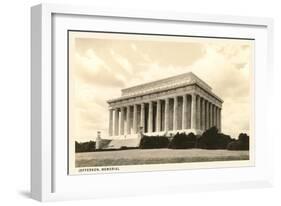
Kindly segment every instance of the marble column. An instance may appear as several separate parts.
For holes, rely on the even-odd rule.
[[[156,131],[159,132],[161,131],[161,101],[159,100],[157,100],[157,104],[156,115]]]
[[[200,129],[201,127],[201,103],[200,105],[201,100],[200,102],[201,97],[199,95],[197,96],[197,100],[196,113],[197,111],[196,117],[196,121],[197,127],[195,128]]]
[[[213,126],[216,126],[216,107],[217,106],[213,105]]]
[[[120,135],[124,135],[124,117],[125,111],[124,113],[125,109],[124,107],[121,107],[120,118]]]
[[[187,113],[186,120],[187,120],[187,124],[186,128],[189,129],[191,128],[191,102],[192,104],[191,99],[191,95],[187,95],[187,111],[186,109]]]
[[[140,126],[142,126],[144,130],[145,124],[145,103],[141,103],[141,107],[140,118]]]
[[[221,131],[221,108],[218,108],[218,127],[220,133]]]
[[[218,130],[219,129],[218,126],[219,128],[218,121],[219,123],[218,117],[219,119],[218,114],[218,108],[216,105],[215,110],[215,115],[216,119],[215,123]]]
[[[176,97],[178,96],[174,97],[173,113],[173,129],[175,132],[178,128],[177,121],[178,123],[178,97]]]
[[[133,109],[133,133],[136,134],[137,132],[137,106],[138,105],[134,104]]]
[[[191,96],[191,129],[196,129],[197,125],[196,124],[196,96],[197,95],[193,94]]]
[[[113,134],[113,109],[109,109],[109,136],[112,136]]]
[[[206,101],[206,129],[209,129],[210,127],[210,119],[209,116],[210,118],[209,109],[209,103],[210,102]]]
[[[219,125],[218,122],[219,124],[218,117],[218,108],[216,105],[215,110],[215,117],[216,121],[215,121],[217,129],[218,127],[219,129]]]
[[[205,105],[205,101],[202,97],[202,108],[201,112],[202,110],[201,116],[202,120],[201,118],[201,128],[204,132],[206,130],[206,126],[205,122],[206,120]]]
[[[223,129],[221,127],[222,123],[221,116],[221,108],[220,111],[220,129]]]
[[[131,128],[130,114],[130,106],[127,106],[126,111],[126,134],[130,134],[131,133],[131,129],[130,126]]]
[[[165,118],[164,127],[165,131],[169,131],[169,98],[168,98],[166,99],[165,100],[165,116],[164,114]]]
[[[185,95],[183,95],[183,99],[182,112],[182,130],[186,129],[187,127],[187,96]]]
[[[214,104],[210,103],[210,128],[213,127],[213,105]]]
[[[148,119],[148,131],[149,133],[153,132],[153,103],[151,100],[149,103]]]
[[[119,134],[119,110],[117,107],[115,110],[115,116],[114,120],[115,124],[114,131],[115,136],[118,136]]]
[[[218,106],[214,105],[214,127],[215,125],[218,129],[217,118],[217,107]]]

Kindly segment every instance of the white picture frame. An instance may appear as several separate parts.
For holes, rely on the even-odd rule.
[[[273,111],[268,109],[272,103],[270,90],[272,86],[273,74],[273,20],[268,18],[208,15],[168,12],[161,13],[157,12],[120,10],[52,4],[42,4],[32,7],[31,12],[31,96],[31,197],[37,200],[42,201],[62,200],[119,196],[141,194],[199,191],[206,191],[216,189],[222,190],[229,189],[273,186],[273,134],[270,127],[269,119]],[[252,83],[255,87],[253,100],[255,105],[252,111],[254,115],[254,129],[257,142],[255,146],[255,166],[248,168],[224,168],[223,164],[221,168],[172,171],[161,171],[115,174],[109,174],[105,176],[97,175],[68,176],[65,162],[67,145],[62,145],[63,141],[57,141],[61,130],[59,125],[64,124],[61,118],[65,113],[58,114],[55,108],[60,102],[58,95],[64,97],[63,90],[58,82],[63,74],[56,70],[57,65],[56,52],[67,49],[55,41],[57,31],[61,29],[83,29],[92,27],[90,20],[92,18],[107,19],[108,23],[107,28],[111,27],[115,31],[119,31],[117,26],[109,21],[122,20],[124,24],[121,30],[132,27],[134,21],[140,22],[145,26],[149,21],[160,22],[164,24],[177,23],[181,27],[189,24],[202,25],[201,36],[210,35],[216,37],[257,37],[257,42],[255,60],[254,79]],[[228,28],[229,33],[222,30],[210,30],[206,33],[209,26],[216,26]],[[242,32],[243,28],[249,28],[253,31]],[[168,177],[174,181],[164,181]],[[199,181],[191,181],[197,177]],[[63,68],[66,62],[64,61]]]

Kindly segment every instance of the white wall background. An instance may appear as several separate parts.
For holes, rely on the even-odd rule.
[[[35,205],[39,203],[29,198],[30,148],[30,91],[30,22],[30,6],[40,3],[40,1],[32,0],[10,0],[1,2],[0,11],[1,30],[0,35],[0,92],[1,96],[0,101],[0,129],[1,133],[0,158],[0,197],[1,205]],[[100,1],[94,0],[54,0],[48,2],[59,3],[67,3],[89,5],[97,5],[116,8],[123,7],[144,10],[174,11],[198,13],[272,17],[275,21],[274,41],[275,75],[276,116],[272,120],[272,129],[276,130],[275,147],[275,177],[276,187],[267,189],[258,189],[231,191],[218,191],[186,194],[138,197],[111,199],[90,200],[79,202],[60,202],[51,204],[72,205],[82,204],[87,205],[120,205],[118,204],[127,205],[175,205],[179,204],[188,205],[226,205],[230,206],[235,205],[253,205],[257,204],[266,205],[280,205],[281,184],[280,183],[281,166],[280,161],[281,141],[281,137],[279,129],[280,116],[281,76],[279,57],[281,53],[281,17],[279,1],[269,0],[233,0],[229,1],[223,0],[214,0],[210,1],[198,0],[170,0],[166,1],[162,0],[104,0]]]

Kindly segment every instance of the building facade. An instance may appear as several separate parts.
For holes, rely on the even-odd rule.
[[[183,74],[124,89],[123,88],[121,97],[113,99],[107,101],[109,105],[109,134],[110,138],[136,138],[141,129],[144,134],[151,135],[171,135],[180,132],[200,134],[209,128],[215,126],[221,131],[221,113],[223,100],[212,92],[212,88],[191,72]]]

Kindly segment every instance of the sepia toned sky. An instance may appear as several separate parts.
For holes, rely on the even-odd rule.
[[[97,131],[102,131],[102,137],[106,137],[108,132],[108,105],[106,100],[121,96],[121,89],[132,86],[188,72],[192,72],[212,87],[213,92],[224,100],[222,112],[222,132],[236,138],[240,132],[245,132],[249,133],[250,113],[250,73],[252,53],[252,42],[249,40],[237,40],[206,38],[182,37],[168,37],[119,34],[76,33],[72,36],[75,44],[73,51],[70,52],[73,62],[73,70],[74,93],[73,98],[75,114],[75,139],[81,142],[95,139]]]

